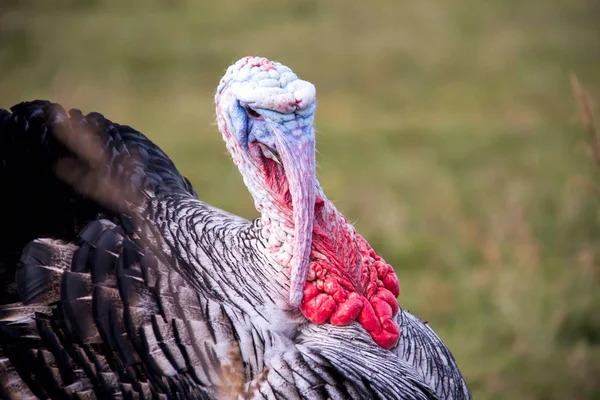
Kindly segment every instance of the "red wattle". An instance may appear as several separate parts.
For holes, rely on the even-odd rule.
[[[363,307],[365,299],[361,296],[356,293],[351,293],[350,297],[344,302],[339,304],[333,313],[331,314],[330,321],[333,325],[337,325],[339,326],[346,325],[356,320],[359,314]]]
[[[335,325],[347,325],[356,320],[361,324],[377,344],[386,349],[395,346],[399,338],[399,327],[393,319],[399,310],[396,298],[400,295],[400,286],[394,270],[375,252],[364,238],[355,232],[342,215],[327,208],[323,199],[317,197],[315,204],[315,222],[313,228],[312,246],[309,277],[303,291],[303,299],[300,305],[300,310],[307,319],[316,324],[323,324],[329,322]],[[273,160],[262,157],[263,173],[268,184],[277,195],[275,200],[289,217],[292,216],[288,182],[280,166]],[[258,147],[252,150],[257,154],[263,154]]]
[[[358,321],[373,337],[373,333],[379,333],[381,330],[381,325],[378,320],[372,305],[371,303],[365,303],[363,308],[358,317]]]
[[[399,311],[397,300],[400,290],[399,283],[393,268],[377,255],[362,236],[350,233],[346,228],[334,235],[326,229],[332,222],[330,217],[321,225],[316,223],[313,234],[313,248],[310,265],[311,277],[304,290],[304,298],[300,308],[303,314],[314,323],[320,324],[328,322],[337,325],[347,325],[356,320],[361,324],[379,346],[387,349],[395,346],[399,339],[399,327],[393,318]]]
[[[383,301],[390,306],[392,315],[395,315],[399,310],[398,304],[396,298],[390,291],[380,287],[376,295],[376,298],[381,300]]]
[[[307,283],[303,291],[303,300],[300,306],[300,309],[307,319],[316,324],[322,324],[326,323],[337,305],[335,301],[329,295],[321,293],[319,291],[315,286],[310,283]]]
[[[372,333],[371,335],[374,341],[381,347],[385,349],[389,349],[394,347],[397,343],[399,339],[399,330],[398,333],[385,331],[381,331],[380,333]]]
[[[387,265],[388,269],[387,273],[382,280],[384,285],[391,293],[396,299],[400,295],[400,284],[394,270],[393,270],[391,266]]]

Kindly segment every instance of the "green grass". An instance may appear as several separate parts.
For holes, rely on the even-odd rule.
[[[113,120],[134,126],[161,145],[193,183],[202,200],[249,218],[257,213],[214,125],[213,92],[228,64],[246,55],[262,55],[285,63],[318,88],[317,114],[319,178],[327,194],[397,271],[402,284],[401,305],[431,323],[452,350],[476,399],[551,399],[600,397],[600,195],[580,182],[598,185],[600,180],[585,150],[585,130],[576,123],[577,108],[569,84],[569,74],[574,71],[590,92],[600,98],[600,7],[590,0],[422,1],[377,0],[373,1],[237,1],[203,2],[188,0],[88,1],[6,0],[0,3],[0,108],[31,98],[48,98],[85,111],[100,111]]]

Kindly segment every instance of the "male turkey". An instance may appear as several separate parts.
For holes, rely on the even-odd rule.
[[[0,221],[0,397],[8,399],[49,398],[213,399],[217,398],[330,399],[465,399],[471,396],[450,352],[430,327],[396,305],[399,287],[396,275],[325,196],[315,177],[314,85],[299,79],[289,68],[262,58],[246,57],[230,67],[221,81],[215,96],[218,126],[262,217],[251,222],[203,203],[164,152],[136,130],[112,122],[96,112],[86,115],[46,101],[25,102],[0,112]]]

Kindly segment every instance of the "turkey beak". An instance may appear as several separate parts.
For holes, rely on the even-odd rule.
[[[311,125],[304,128],[297,128],[292,131],[281,131],[277,129],[273,129],[275,133],[275,143],[288,181],[293,210],[294,233],[293,244],[293,255],[291,262],[290,302],[295,306],[299,306],[303,297],[303,292],[308,271],[309,260],[312,244],[312,236],[314,216],[316,169],[315,164],[315,146],[314,133]]]

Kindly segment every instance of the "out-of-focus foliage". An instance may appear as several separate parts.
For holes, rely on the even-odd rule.
[[[257,215],[214,125],[213,93],[225,68],[244,55],[261,55],[288,64],[302,77],[317,84],[319,176],[327,194],[398,272],[403,289],[399,303],[431,323],[453,351],[476,399],[596,398],[600,397],[600,178],[586,153],[585,132],[576,121],[577,111],[568,78],[573,71],[592,94],[600,95],[600,7],[592,0],[537,0],[359,1],[337,0],[266,1],[102,0],[3,0],[0,4],[0,107],[27,99],[48,98],[85,111],[99,111],[115,121],[136,127],[162,146],[191,180],[202,200],[249,218]]]

